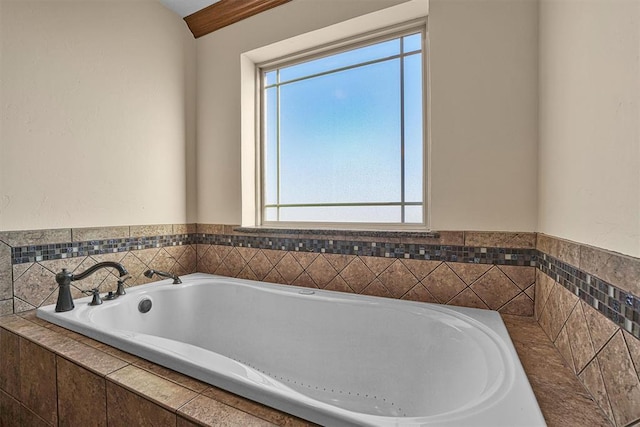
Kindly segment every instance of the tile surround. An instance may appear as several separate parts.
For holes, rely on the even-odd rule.
[[[640,422],[640,341],[638,337],[638,295],[631,292],[630,277],[635,277],[636,283],[640,275],[640,260],[607,251],[544,235],[539,235],[538,246],[539,253],[536,285],[535,316],[544,331],[556,346],[568,365],[574,372],[614,426],[632,426]]]
[[[55,273],[62,268],[81,271],[97,262],[111,260],[122,262],[132,274],[128,285],[147,283],[142,271],[152,268],[184,274],[197,271],[362,294],[494,309],[506,314],[533,315],[577,376],[614,425],[621,426],[640,421],[640,385],[639,294],[640,260],[538,233],[443,232],[433,234],[338,232],[334,230],[269,233],[265,230],[245,231],[232,225],[173,225],[0,232],[0,315],[29,310],[40,305],[54,303],[56,295]],[[96,286],[105,291],[115,287],[116,276],[107,270],[74,288],[74,297],[81,296],[81,291]],[[28,408],[18,405],[20,416],[40,422],[52,421],[44,408]],[[187,425],[197,420],[186,412],[176,417]],[[15,395],[1,400],[13,409]],[[98,376],[104,369],[95,367],[91,371]]]

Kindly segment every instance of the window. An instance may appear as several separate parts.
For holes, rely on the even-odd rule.
[[[262,225],[276,225],[286,223],[312,223],[386,225],[392,224],[409,225],[424,224],[424,192],[423,29],[415,29],[327,54],[317,55],[293,62],[283,62],[260,69],[262,101],[261,186]]]

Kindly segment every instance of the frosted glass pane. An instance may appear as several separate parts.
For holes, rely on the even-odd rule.
[[[280,96],[281,180],[281,203],[288,204],[346,202],[385,202],[400,201],[400,90],[399,73],[399,59],[395,59],[281,86]]]
[[[421,41],[422,37],[421,33],[411,35],[403,37],[403,49],[404,53],[421,50],[422,46],[421,45]]]
[[[277,141],[277,88],[273,87],[265,90],[265,113],[264,117],[265,122],[264,147],[264,175],[265,179],[264,194],[264,200],[265,204],[273,204],[277,203],[277,164],[278,160]]]
[[[302,63],[292,66],[280,69],[280,82],[284,82],[303,77],[337,69],[361,63],[400,54],[400,43],[399,38],[385,42],[348,51],[338,54]]]
[[[265,208],[263,221],[277,221],[277,208]]]
[[[405,77],[404,88],[405,93],[404,100],[405,122],[405,202],[422,202],[423,198],[423,111],[422,88],[422,53],[405,57],[405,64],[404,73]]]
[[[423,223],[423,206],[405,206],[405,223]]]
[[[284,221],[301,222],[351,222],[374,223],[397,223],[401,221],[401,211],[399,206],[383,206],[381,207],[317,207],[295,208],[281,208],[280,220]]]

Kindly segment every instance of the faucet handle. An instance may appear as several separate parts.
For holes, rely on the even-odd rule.
[[[103,302],[100,296],[98,287],[90,290],[83,290],[82,292],[88,295],[91,294],[93,298],[92,297],[92,301],[88,304],[92,306],[101,305]]]
[[[117,286],[116,295],[121,296],[121,295],[125,295],[126,293],[124,286],[124,282],[130,278],[130,275],[128,275],[118,279],[117,284]]]

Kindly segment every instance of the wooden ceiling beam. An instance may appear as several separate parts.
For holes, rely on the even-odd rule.
[[[219,29],[291,1],[292,0],[220,0],[220,1],[198,11],[184,18],[184,19],[196,39]]]

